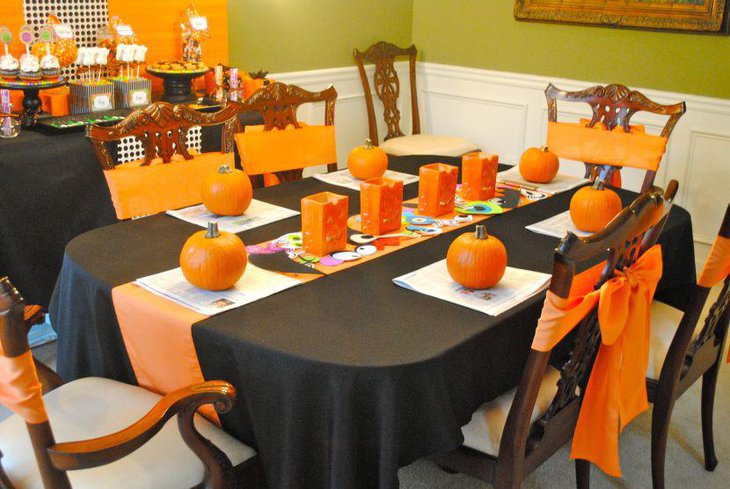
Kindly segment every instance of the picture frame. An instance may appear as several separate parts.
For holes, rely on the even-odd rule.
[[[728,14],[729,0],[515,0],[514,15],[517,20],[577,24],[646,29],[712,34],[728,34]]]

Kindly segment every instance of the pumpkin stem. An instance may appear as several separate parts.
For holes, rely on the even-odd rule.
[[[540,150],[544,152],[549,152],[548,146],[546,145],[544,145],[540,147]]]
[[[605,185],[603,181],[599,179],[596,179],[593,183],[592,188],[595,190],[604,190],[604,187]]]
[[[225,174],[232,173],[232,169],[228,166],[230,165],[221,165],[218,170],[218,173],[223,174]]]
[[[370,138],[366,138],[365,141],[365,148],[369,150],[373,148],[373,146],[372,142]]]
[[[204,237],[210,239],[219,237],[220,235],[217,222],[208,222],[207,227],[207,231]]]
[[[475,231],[475,238],[478,239],[486,239],[489,237],[486,230],[486,226],[481,224],[476,226]]]

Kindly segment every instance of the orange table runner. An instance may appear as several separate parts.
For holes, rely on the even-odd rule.
[[[645,376],[649,359],[650,306],[658,282],[662,275],[662,255],[660,245],[655,245],[644,253],[632,266],[618,272],[598,290],[591,290],[589,280],[582,280],[582,287],[572,289],[568,298],[562,298],[548,291],[531,348],[540,351],[549,351],[568,333],[598,304],[598,321],[601,332],[601,343],[586,389],[573,439],[571,458],[590,460],[609,475],[621,477],[618,444],[619,433],[639,414],[648,408]],[[590,272],[600,274],[600,268],[594,267]]]

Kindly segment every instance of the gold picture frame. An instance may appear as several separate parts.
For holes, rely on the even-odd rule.
[[[515,0],[514,15],[517,20],[597,25],[612,27],[622,27],[690,32],[723,34],[728,32],[728,0]]]

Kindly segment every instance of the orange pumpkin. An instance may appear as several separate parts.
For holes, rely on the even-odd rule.
[[[620,197],[612,190],[604,188],[603,182],[597,179],[592,186],[584,187],[577,191],[573,196],[570,203],[570,213],[572,221],[578,229],[588,232],[597,232],[603,229],[622,209],[622,203]]]
[[[388,158],[385,152],[376,146],[373,146],[370,139],[365,139],[365,146],[358,146],[351,151],[348,156],[348,168],[351,174],[356,178],[362,180],[367,180],[382,177],[387,169],[388,165]]]
[[[235,216],[242,215],[249,206],[252,200],[253,192],[252,185],[247,174],[240,170],[232,169],[227,165],[222,165],[217,172],[211,173],[204,181],[202,191],[202,200],[205,207],[212,213],[223,216]]]
[[[217,223],[209,221],[207,230],[197,232],[190,237],[183,246],[180,256],[180,265],[185,278],[194,286],[208,290],[222,290],[227,289],[235,285],[243,274],[247,264],[247,253],[243,242],[235,234],[219,231]]]
[[[523,178],[529,182],[544,183],[550,182],[557,174],[559,169],[559,161],[557,156],[545,147],[539,148],[533,147],[526,150],[522,155],[519,162],[519,171]]]
[[[451,277],[462,286],[474,289],[485,289],[496,285],[504,275],[507,264],[507,250],[501,241],[495,237],[488,236],[484,225],[477,225],[474,233],[464,233],[454,240],[448,250],[446,259],[447,269]]]

